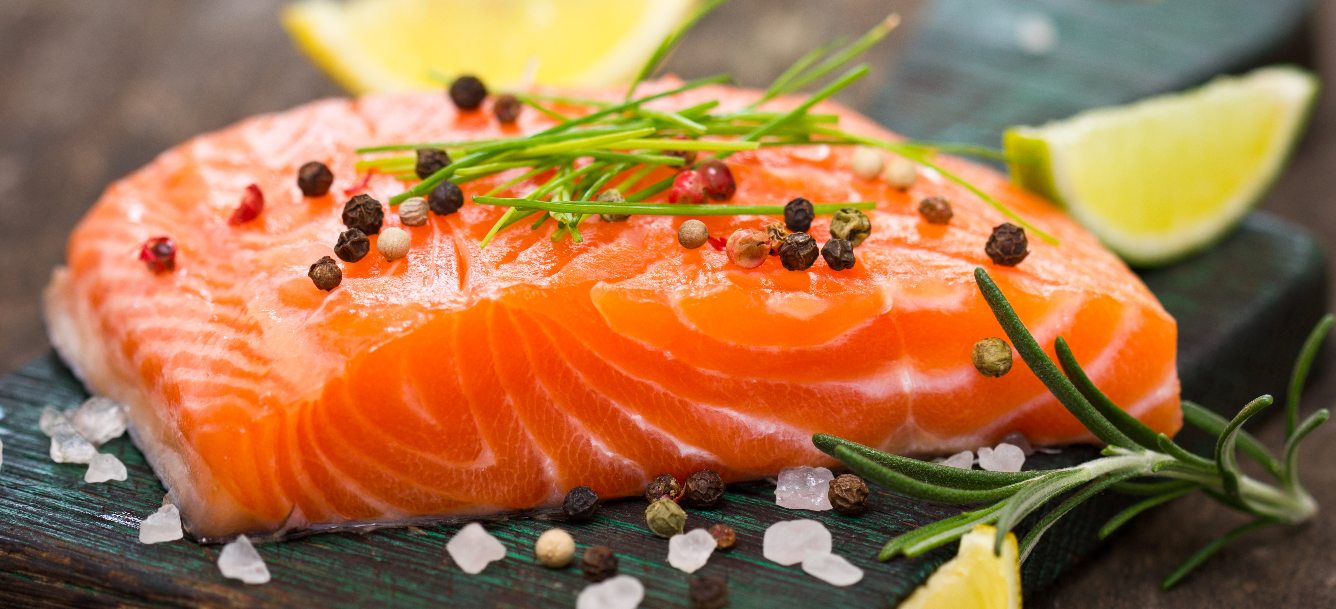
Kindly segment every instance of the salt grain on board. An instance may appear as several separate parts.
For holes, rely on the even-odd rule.
[[[125,407],[119,403],[106,397],[91,397],[67,415],[77,432],[96,447],[125,433],[127,425]]]
[[[93,457],[88,466],[84,479],[86,483],[102,483],[110,480],[123,481],[127,479],[128,473],[124,464],[114,455],[103,453],[98,453]]]
[[[39,421],[39,427],[51,440],[49,455],[54,462],[61,463],[75,463],[88,464],[97,452],[95,447],[79,434],[65,414],[51,407],[45,407]]]
[[[628,575],[618,575],[602,582],[587,586],[580,592],[577,598],[576,609],[636,609],[644,598],[644,585],[637,579]]]
[[[240,535],[234,540],[224,546],[217,560],[218,567],[223,576],[232,579],[236,579],[248,584],[263,584],[270,581],[270,574],[265,563],[249,540],[245,535]]]
[[[842,557],[834,554],[828,554],[810,556],[803,560],[802,565],[803,571],[829,584],[840,587],[849,586],[861,581],[864,575],[863,570]]]
[[[672,566],[686,573],[693,573],[705,565],[717,546],[717,541],[707,530],[698,528],[687,533],[675,535],[669,539],[668,563]]]
[[[828,495],[829,483],[835,478],[830,470],[823,467],[797,467],[782,470],[779,474],[775,493],[777,505],[784,508],[817,511],[832,510]]]
[[[1018,432],[1012,432],[1005,436],[1000,442],[1003,443],[1014,445],[1021,449],[1024,455],[1028,457],[1036,451],[1025,435]]]
[[[784,566],[802,563],[808,556],[830,554],[832,547],[832,535],[823,524],[814,520],[803,519],[777,522],[765,530],[763,541],[763,557]]]
[[[1025,456],[1022,449],[1014,445],[1002,443],[993,448],[981,447],[978,451],[980,468],[988,471],[1005,472],[1016,472],[1020,471],[1025,461]]]
[[[464,527],[450,539],[446,546],[447,551],[456,564],[467,574],[477,574],[484,570],[490,563],[503,559],[507,553],[503,544],[489,533],[479,523],[470,523]]]
[[[942,464],[951,467],[962,469],[972,469],[974,461],[974,454],[967,450],[954,454],[942,461]]]
[[[178,540],[183,538],[183,533],[180,514],[176,506],[168,504],[163,506],[143,520],[140,526],[139,537],[140,543],[149,544]]]

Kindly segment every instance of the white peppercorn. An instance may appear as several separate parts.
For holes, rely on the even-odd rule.
[[[391,227],[382,230],[377,240],[377,249],[387,260],[392,261],[402,258],[407,254],[410,244],[410,235],[402,229],[395,227]]]
[[[559,528],[554,528],[546,531],[536,540],[534,550],[535,556],[542,566],[556,569],[563,568],[570,564],[573,559],[576,547],[575,541],[569,533]]]
[[[893,187],[900,190],[907,190],[914,184],[917,178],[917,168],[915,163],[903,157],[895,156],[889,162],[885,171],[887,183]]]
[[[422,226],[427,222],[429,209],[426,200],[421,197],[414,197],[406,200],[398,206],[398,214],[402,223],[406,226]]]
[[[869,180],[877,179],[885,167],[885,159],[881,153],[871,148],[859,147],[854,150],[850,160],[850,165],[853,172],[861,178]]]

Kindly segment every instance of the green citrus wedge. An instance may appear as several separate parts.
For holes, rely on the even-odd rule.
[[[1240,220],[1262,196],[1279,173],[1304,126],[1318,88],[1314,75],[1293,67],[1269,67],[1236,77],[1223,77],[1190,91],[1149,98],[1129,105],[1092,110],[1038,127],[1012,127],[1003,138],[1014,182],[1064,205],[1070,213],[1131,265],[1147,267],[1170,263],[1212,244]]]

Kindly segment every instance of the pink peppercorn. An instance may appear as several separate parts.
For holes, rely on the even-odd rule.
[[[702,176],[705,194],[716,201],[724,201],[732,198],[736,190],[736,185],[731,171],[725,163],[716,159],[712,159],[701,164],[696,171]]]
[[[171,237],[161,236],[147,239],[140,248],[139,259],[144,262],[151,271],[155,273],[168,272],[174,270],[175,262],[176,248]]]
[[[264,208],[264,197],[262,192],[257,185],[252,184],[247,186],[240,203],[230,218],[229,223],[233,225],[238,225],[256,219]]]
[[[770,249],[769,237],[767,232],[748,229],[739,229],[729,236],[726,246],[727,255],[733,263],[743,268],[755,268],[761,265],[769,255]]]
[[[669,193],[669,203],[699,204],[706,202],[705,184],[700,173],[694,170],[686,170],[677,174]]]

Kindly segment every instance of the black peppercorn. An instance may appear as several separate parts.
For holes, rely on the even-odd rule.
[[[1028,255],[1028,241],[1024,229],[1011,223],[1005,223],[994,228],[985,246],[985,252],[995,264],[1003,266],[1015,266],[1024,260]]]
[[[338,238],[334,250],[340,259],[350,263],[359,261],[368,254],[370,247],[370,240],[364,232],[354,227],[341,233]]]
[[[866,503],[869,493],[866,483],[858,476],[851,474],[842,474],[828,484],[828,497],[834,510],[844,515],[858,515],[866,511]]]
[[[585,578],[595,582],[601,582],[617,574],[619,561],[615,554],[606,546],[598,545],[587,548],[582,555],[581,568]]]
[[[514,124],[517,120],[522,110],[523,106],[519,99],[513,95],[509,94],[501,94],[493,101],[493,111],[496,118],[501,124]]]
[[[716,523],[707,530],[714,538],[717,544],[717,549],[724,551],[731,549],[736,544],[736,532],[731,526],[721,523]]]
[[[569,491],[563,502],[562,509],[568,519],[575,521],[585,521],[591,519],[599,507],[599,496],[589,486],[576,486]]]
[[[840,271],[852,268],[855,264],[855,258],[852,244],[848,241],[843,239],[833,238],[825,243],[821,249],[821,255],[831,269],[836,271]]]
[[[791,271],[806,270],[813,265],[819,253],[819,249],[815,239],[806,233],[791,233],[785,237],[779,248],[779,256],[784,268]]]
[[[479,107],[488,94],[487,88],[479,78],[471,75],[463,75],[453,81],[449,88],[449,95],[456,107],[462,110],[473,110]]]
[[[305,197],[318,197],[327,194],[332,184],[334,177],[331,170],[323,162],[313,161],[303,164],[298,170],[298,186]]]
[[[379,233],[384,221],[384,212],[380,202],[366,194],[359,194],[346,201],[342,215],[342,221],[349,229],[357,229],[368,235]]]
[[[432,212],[439,215],[446,215],[454,213],[463,206],[464,198],[462,191],[457,185],[447,180],[442,182],[429,193],[428,200],[428,205]]]
[[[452,162],[448,154],[445,150],[434,148],[420,148],[416,150],[416,156],[415,173],[419,179],[426,179],[447,166]]]
[[[328,256],[324,256],[309,268],[308,275],[318,289],[325,291],[330,291],[337,287],[341,282],[342,278],[342,273],[340,268],[334,260]]]
[[[668,498],[676,501],[681,497],[682,493],[681,487],[677,479],[672,474],[662,474],[653,479],[646,488],[644,494],[645,498],[648,502],[652,503],[662,498]]]
[[[919,214],[929,223],[943,225],[948,224],[953,216],[953,211],[949,202],[944,197],[936,196],[923,199],[920,203],[918,208]]]
[[[809,230],[814,216],[814,208],[811,202],[804,198],[799,197],[788,202],[785,206],[784,211],[785,225],[790,231],[799,232],[805,232]]]
[[[690,475],[687,479],[685,485],[685,498],[692,504],[699,507],[710,507],[718,503],[724,492],[725,486],[721,476],[713,470],[701,470]]]
[[[688,594],[692,609],[721,609],[729,605],[729,590],[727,580],[721,577],[706,575],[695,575],[690,579]]]
[[[854,208],[843,208],[834,214],[830,225],[829,232],[832,237],[849,241],[853,247],[859,246],[870,234],[872,227],[870,220],[862,211]]]

